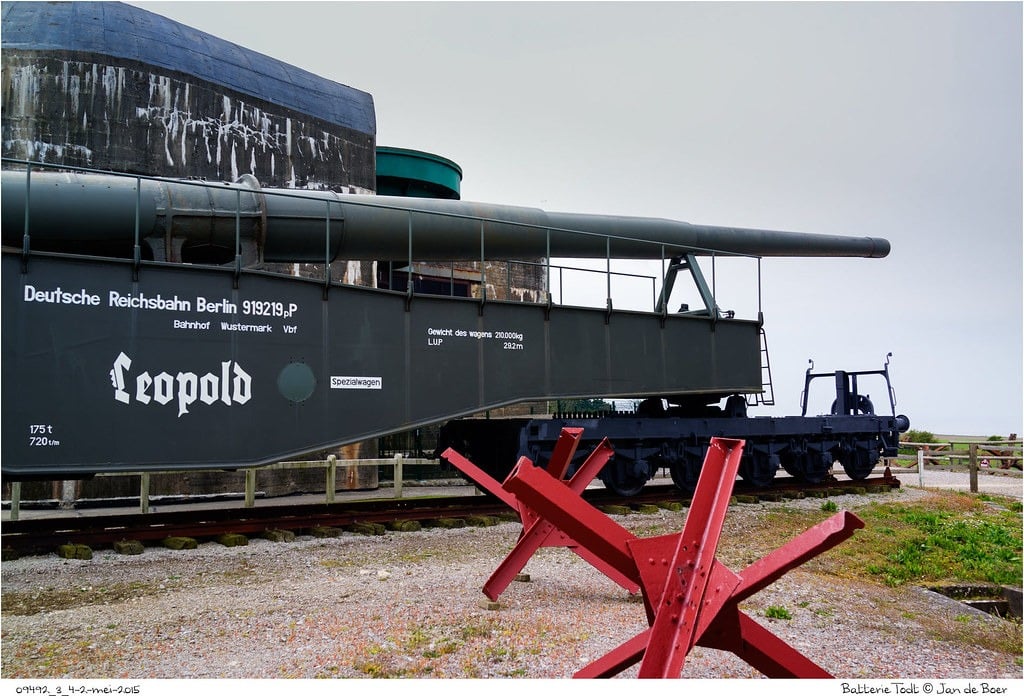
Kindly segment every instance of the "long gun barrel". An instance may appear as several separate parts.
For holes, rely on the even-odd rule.
[[[654,259],[690,253],[806,257],[885,257],[890,250],[887,239],[839,236],[700,225],[659,218],[550,212],[535,208],[449,200],[417,199],[303,190],[261,189],[254,177],[244,176],[233,184],[96,174],[6,170],[2,174],[2,242],[6,246],[24,247],[27,236],[32,249],[127,255],[137,242],[168,251],[194,245],[222,249],[234,254],[243,246],[256,250],[255,258],[267,262],[322,262],[326,260],[398,260],[527,259],[544,257]],[[176,259],[170,252],[159,252],[157,258]]]

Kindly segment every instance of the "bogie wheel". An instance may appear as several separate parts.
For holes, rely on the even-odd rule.
[[[817,484],[825,480],[831,470],[832,460],[831,455],[812,451],[795,454],[790,454],[782,456],[782,466],[788,474],[810,484]]]
[[[880,458],[878,450],[865,448],[843,449],[837,459],[842,466],[847,476],[856,481],[868,478]]]
[[[673,463],[669,468],[670,474],[673,482],[678,489],[687,495],[693,495],[700,475],[702,465],[701,460],[694,457],[684,457],[678,461]]]
[[[631,497],[640,493],[649,479],[646,474],[636,473],[632,462],[623,464],[621,459],[614,459],[603,468],[599,476],[605,487],[621,497]]]
[[[780,458],[781,467],[791,476],[797,478],[804,478],[808,461],[806,453],[795,453],[791,451],[786,451]]]
[[[751,450],[745,450],[739,468],[739,475],[746,482],[758,488],[762,488],[770,486],[780,465],[780,460],[777,455]]]

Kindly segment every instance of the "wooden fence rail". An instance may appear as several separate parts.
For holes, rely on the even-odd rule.
[[[255,507],[257,476],[258,471],[290,469],[323,468],[325,473],[325,503],[330,504],[335,502],[337,489],[336,485],[337,469],[348,467],[393,467],[394,474],[392,498],[397,499],[402,498],[403,486],[403,467],[409,465],[435,466],[439,463],[437,459],[408,458],[400,453],[391,458],[373,459],[339,459],[334,455],[329,455],[326,460],[283,462],[243,469],[245,480],[244,507]],[[150,472],[120,472],[118,473],[99,473],[94,477],[113,477],[140,476],[139,500],[141,513],[145,514],[150,511]],[[21,497],[21,482],[14,480],[11,484],[11,520],[18,520],[20,515]],[[73,485],[62,489],[61,506],[69,509],[75,505],[73,481],[64,481],[65,485]],[[170,470],[159,472],[164,474],[189,473],[188,471],[176,471]]]
[[[901,466],[901,461],[909,462],[904,466],[913,466],[915,459],[919,474],[928,466],[938,466],[943,464],[962,465],[966,462],[970,470],[970,492],[977,492],[977,472],[993,469],[993,461],[1001,469],[1020,468],[1024,457],[1021,440],[1012,441],[901,443],[900,447],[916,449],[916,455],[909,454],[887,459],[886,465]],[[380,467],[392,466],[394,470],[393,499],[401,498],[403,490],[403,465],[437,466],[437,459],[414,459],[397,452],[393,458],[371,459],[338,459],[333,455],[322,461],[282,462],[244,469],[245,477],[244,507],[255,507],[257,472],[262,470],[320,468],[325,469],[325,502],[329,504],[335,501],[337,468],[342,467]],[[140,508],[143,515],[150,510],[150,472],[132,472],[128,473],[100,473],[95,477],[140,476]],[[21,483],[15,480],[11,485],[11,521],[19,518],[21,502]],[[61,507],[74,507],[74,487],[62,487]],[[161,473],[187,473],[184,471],[166,471]],[[74,483],[66,481],[64,486]]]
[[[906,454],[894,459],[914,460],[917,452],[922,453],[926,465],[940,465],[945,462],[954,465],[970,465],[972,461],[981,468],[992,467],[994,461],[999,469],[1021,468],[1022,458],[1022,443],[1018,441],[998,441],[972,442],[963,441],[959,442],[933,442],[927,443],[901,442],[900,449],[910,448],[915,450],[915,454]]]
[[[990,441],[980,442],[901,443],[900,448],[916,448],[916,460],[919,482],[923,484],[923,473],[926,466],[938,466],[945,462],[952,466],[963,466],[966,462],[969,472],[969,488],[972,493],[978,493],[978,473],[1000,469],[1020,469],[1024,455],[1021,441]],[[889,464],[898,465],[900,460],[915,459],[911,454],[887,460]]]

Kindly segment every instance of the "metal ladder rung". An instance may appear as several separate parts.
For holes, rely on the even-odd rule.
[[[763,327],[759,329],[762,384],[763,392],[759,394],[753,394],[747,397],[748,404],[753,405],[759,405],[774,406],[775,404],[769,356],[767,346],[766,335]]]

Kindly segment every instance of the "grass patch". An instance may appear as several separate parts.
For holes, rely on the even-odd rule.
[[[526,673],[517,661],[523,656],[540,654],[561,643],[561,637],[550,638],[550,630],[542,624],[517,625],[507,626],[493,619],[472,617],[468,618],[451,618],[395,627],[386,637],[369,644],[356,644],[351,650],[351,655],[341,662],[368,678],[450,678],[454,663],[458,663],[464,677],[494,676],[521,677]]]
[[[853,510],[867,525],[847,541],[807,565],[824,568],[830,574],[882,582],[889,586],[964,583],[983,583],[1021,587],[1022,581],[1022,554],[1021,518],[1011,499],[958,493],[937,494],[913,503],[873,503]],[[817,523],[829,511],[823,507],[824,512],[806,512],[782,508],[767,515],[766,545],[777,547],[799,532]]]
[[[792,620],[792,615],[785,607],[773,605],[766,608],[764,612],[764,616],[769,619],[786,620]]]
[[[1022,545],[1020,517],[1011,511],[990,507],[980,498],[964,495],[950,500],[945,498],[942,505],[929,500],[919,505],[878,504],[867,507],[860,513],[867,524],[862,544],[865,572],[891,586],[949,581],[1022,586]]]

